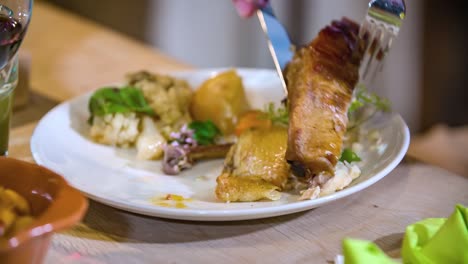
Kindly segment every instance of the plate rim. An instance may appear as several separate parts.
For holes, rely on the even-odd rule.
[[[126,203],[106,198],[83,190],[69,181],[65,175],[62,176],[73,186],[91,199],[112,207],[122,210],[143,215],[172,219],[196,221],[227,221],[250,220],[271,217],[309,210],[330,202],[335,201],[359,192],[371,186],[382,179],[395,169],[404,157],[408,149],[410,141],[410,133],[407,125],[399,113],[393,113],[394,118],[396,118],[399,125],[398,129],[402,136],[401,144],[398,148],[398,153],[384,166],[370,178],[362,182],[329,195],[312,200],[289,203],[269,207],[220,210],[186,209],[168,208],[155,206],[150,210],[140,206],[131,206]],[[93,91],[90,91],[65,101],[56,106],[40,119],[32,134],[30,142],[30,148],[33,158],[37,164],[55,171],[55,168],[48,167],[46,163],[41,158],[38,151],[39,146],[37,137],[40,130],[47,118],[73,102],[81,99]],[[214,73],[229,69],[248,72],[264,71],[276,74],[275,70],[262,68],[246,68],[224,67],[222,68],[204,68],[200,69],[168,72],[170,74],[180,75],[194,73]]]

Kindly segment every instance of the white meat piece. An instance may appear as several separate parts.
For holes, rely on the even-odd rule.
[[[356,164],[350,164],[346,162],[338,162],[336,166],[335,172],[335,176],[328,180],[321,188],[320,197],[322,197],[343,189],[351,183],[355,179],[360,176],[361,172],[359,168]]]
[[[142,130],[140,135],[137,140],[136,144],[137,152],[137,158],[144,160],[150,160],[161,159],[163,155],[164,151],[164,146],[166,143],[165,139],[158,130],[155,123],[152,118],[145,116],[142,120]]]
[[[331,194],[343,189],[349,185],[352,181],[360,176],[361,172],[360,168],[355,164],[350,164],[346,162],[338,162],[335,168],[335,174],[332,178],[324,177],[321,181],[319,175],[315,178],[319,178],[316,183],[313,183],[309,188],[301,192],[301,197],[297,200],[311,200]]]

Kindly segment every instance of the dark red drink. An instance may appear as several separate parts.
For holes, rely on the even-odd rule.
[[[23,27],[20,22],[13,18],[8,16],[0,15],[0,69],[4,67],[8,62],[16,53],[21,43],[23,36],[24,32]]]

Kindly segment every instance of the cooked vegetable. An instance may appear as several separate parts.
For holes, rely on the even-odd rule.
[[[146,101],[141,91],[134,87],[127,86],[122,88],[108,87],[101,88],[95,92],[94,92],[89,101],[89,110],[91,114],[90,122],[92,125],[92,120],[94,116],[101,116],[118,113],[129,113],[133,112],[138,113],[144,113],[148,115],[153,115],[155,114],[153,110]]]
[[[195,121],[191,123],[190,123],[188,127],[194,131],[193,137],[197,142],[200,145],[207,145],[214,144],[215,140],[217,136],[221,135],[220,130],[218,129],[214,123],[209,120],[207,121]]]
[[[258,110],[251,110],[244,114],[239,120],[239,121],[236,126],[235,131],[235,135],[239,136],[245,131],[251,129],[267,129],[271,127],[272,125],[272,120],[268,118],[266,118],[266,113]]]
[[[361,158],[354,152],[350,149],[345,147],[341,155],[340,161],[345,162],[343,161],[347,161],[348,163],[361,161]]]
[[[89,101],[89,110],[91,114],[89,121],[91,125],[90,134],[91,138],[98,143],[123,147],[130,147],[137,143],[138,157],[144,159],[157,159],[162,157],[162,147],[172,131],[178,131],[185,124],[191,121],[188,109],[192,91],[186,82],[168,76],[153,74],[146,72],[140,72],[129,75],[128,85],[121,88],[105,87],[98,90],[92,95]]]
[[[30,208],[29,204],[26,199],[16,192],[10,189],[5,189],[7,188],[0,187],[0,205],[7,208],[14,209],[17,214],[23,215],[30,214]]]
[[[264,111],[254,110],[249,111],[242,116],[236,126],[235,133],[238,137],[244,130],[255,128],[256,129],[260,128],[267,129],[274,125],[281,125],[288,126],[289,118],[289,114],[287,108],[283,106],[277,108],[273,102],[269,102],[271,103],[267,104]]]
[[[107,114],[103,116],[96,116],[93,118],[92,125],[90,131],[90,137],[95,141],[102,144],[125,147],[129,147],[133,145],[136,141],[139,135],[139,130],[140,118],[133,112],[129,113],[121,113]]]
[[[192,120],[189,111],[190,102],[192,99],[192,90],[186,81],[175,78],[165,75],[149,73],[145,71],[141,71],[127,75],[127,83],[141,90],[149,105],[153,110],[159,119],[158,126],[159,130],[166,139],[170,138],[170,133],[179,131],[183,125],[190,123]]]
[[[155,114],[144,98],[143,93],[135,87],[127,86],[121,88],[111,87],[107,87],[101,88],[94,92],[89,101],[89,110],[91,115],[88,121],[91,124],[90,135],[92,139],[99,143],[111,145],[127,147],[134,144],[139,134],[138,126],[140,122],[140,118],[136,113],[142,113],[147,115],[154,116]]]
[[[205,121],[210,120],[219,128],[223,135],[228,135],[232,134],[239,119],[249,108],[241,78],[237,74],[233,69],[222,73],[204,82],[195,92],[190,108],[193,118],[198,121]]]
[[[162,158],[166,141],[165,139],[158,130],[155,123],[151,117],[145,116],[142,119],[141,132],[136,142],[137,154],[137,159],[148,160],[154,160]]]
[[[0,239],[7,238],[15,234],[19,231],[25,228],[32,223],[34,219],[31,215],[31,210],[29,204],[25,198],[16,192],[12,190],[0,187]]]

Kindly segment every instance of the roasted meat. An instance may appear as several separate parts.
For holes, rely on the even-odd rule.
[[[280,194],[278,191],[283,189],[286,185],[289,174],[289,166],[285,159],[285,155],[287,142],[287,128],[282,126],[273,126],[270,128],[265,128],[249,130],[242,133],[239,138],[237,143],[231,148],[226,158],[223,171],[217,180],[216,194],[219,199],[232,202],[239,201],[254,201],[265,199],[276,200],[280,198]]]
[[[335,21],[330,25],[321,30],[318,36],[308,45],[296,51],[294,57],[287,68],[285,74],[288,90],[289,118],[288,142],[287,146],[286,157],[296,175],[305,176],[310,179],[319,174],[333,176],[335,166],[341,154],[343,137],[346,131],[347,123],[347,111],[351,101],[353,90],[359,79],[359,67],[364,51],[364,44],[358,37],[359,25],[345,18],[340,21]]]

